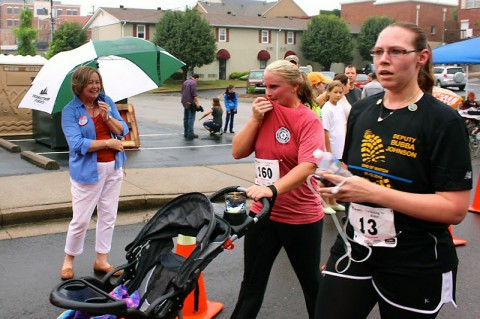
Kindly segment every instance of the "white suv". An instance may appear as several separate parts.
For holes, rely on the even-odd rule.
[[[462,67],[454,66],[434,66],[434,73],[436,80],[436,86],[444,88],[447,87],[456,87],[462,91],[465,89],[466,83],[466,78],[464,70]]]

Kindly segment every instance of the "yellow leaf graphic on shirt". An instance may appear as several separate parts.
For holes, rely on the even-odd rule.
[[[374,162],[385,162],[385,156],[383,155],[385,152],[382,140],[380,137],[372,133],[371,130],[366,130],[363,137],[361,147],[361,151],[362,161],[367,163]]]

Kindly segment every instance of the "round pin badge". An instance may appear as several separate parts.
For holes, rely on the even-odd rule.
[[[88,120],[87,116],[83,115],[79,117],[79,121],[78,122],[80,126],[83,126],[87,124]]]
[[[418,107],[417,106],[416,104],[411,104],[408,106],[408,110],[412,112],[416,111]]]

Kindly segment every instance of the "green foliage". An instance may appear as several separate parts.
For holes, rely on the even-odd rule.
[[[310,60],[321,64],[328,70],[333,62],[349,64],[353,61],[352,50],[353,52],[353,41],[346,22],[335,15],[321,15],[315,16],[309,22],[307,30],[304,31],[303,36],[302,50],[305,57]]]
[[[33,14],[32,10],[28,9],[23,10],[20,16],[20,23],[19,28],[14,29],[15,35],[18,41],[18,48],[16,52],[19,55],[36,55],[36,49],[33,42],[37,39],[38,35],[38,30],[33,29]]]
[[[203,18],[197,10],[188,10],[184,12],[178,11],[167,11],[163,17],[156,25],[156,35],[153,42],[166,50],[185,63],[184,72],[184,77],[186,79],[187,71],[213,62],[215,58],[216,46],[216,40],[213,32],[209,25],[208,21]]]
[[[242,77],[243,76],[248,75],[249,72],[247,71],[245,72],[232,72],[229,76],[230,79],[238,79]]]
[[[254,94],[256,93],[255,88],[255,86],[250,86],[246,88],[246,93],[249,94]]]
[[[385,16],[377,17],[373,16],[366,19],[362,25],[361,30],[358,37],[358,48],[360,56],[365,60],[372,60],[369,52],[375,45],[378,36],[381,31],[387,26],[395,22],[395,20]]]
[[[52,57],[56,54],[60,52],[67,51],[74,49],[86,43],[88,38],[87,33],[78,22],[63,22],[58,28],[55,32],[53,37],[53,41],[50,45],[49,49],[46,55],[48,59]]]

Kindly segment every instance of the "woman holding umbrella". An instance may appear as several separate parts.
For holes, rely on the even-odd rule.
[[[102,93],[103,87],[102,78],[99,72],[93,68],[84,66],[78,68],[72,75],[72,90],[75,96],[62,111],[62,128],[69,146],[69,168],[71,180],[71,187],[73,216],[68,229],[65,250],[65,256],[61,271],[61,279],[66,280],[74,277],[73,265],[75,256],[80,255],[83,251],[84,241],[86,233],[93,212],[96,206],[98,219],[96,227],[96,257],[93,267],[96,272],[107,273],[115,268],[107,261],[107,255],[111,248],[114,226],[116,220],[119,197],[123,175],[122,165],[126,158],[120,139],[128,133],[128,127],[121,117],[112,99]],[[122,272],[116,272],[117,277]]]

